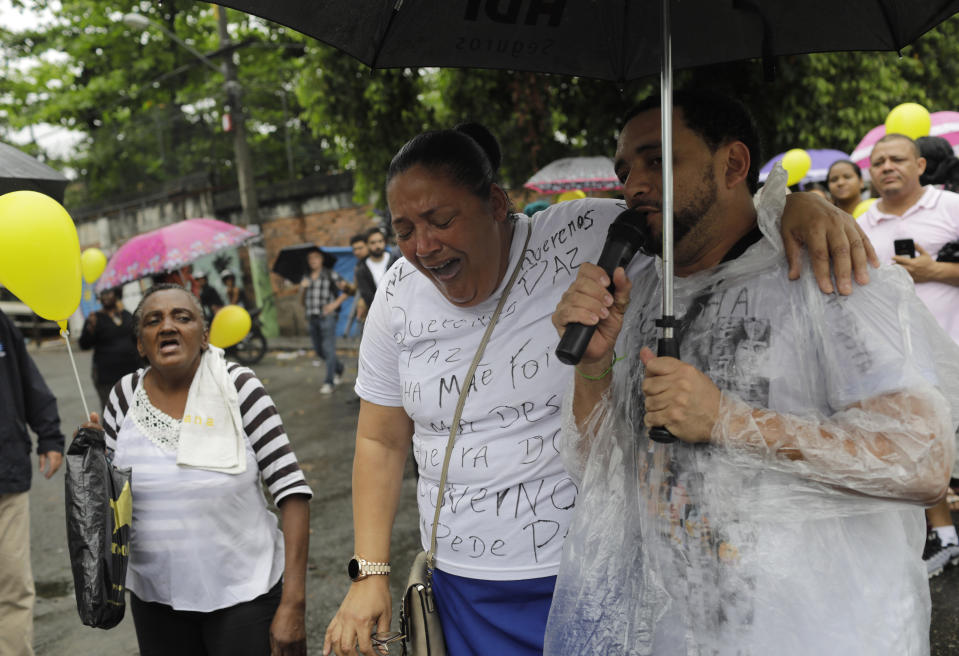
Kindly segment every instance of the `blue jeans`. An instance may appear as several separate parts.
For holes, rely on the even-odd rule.
[[[335,344],[335,332],[338,314],[334,312],[327,316],[319,315],[309,315],[309,321],[310,335],[314,349],[318,357],[326,361],[326,372],[325,383],[333,384],[334,376],[343,373],[343,364],[337,360]]]

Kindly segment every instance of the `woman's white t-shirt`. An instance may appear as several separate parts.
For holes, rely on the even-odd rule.
[[[459,576],[497,580],[515,580],[556,575],[578,488],[564,470],[559,457],[562,397],[574,369],[559,362],[554,353],[559,338],[549,319],[563,293],[573,281],[582,262],[596,262],[611,222],[625,208],[620,200],[586,199],[562,203],[537,214],[534,221],[521,216],[514,230],[508,271],[499,289],[486,301],[469,309],[454,306],[403,257],[390,269],[380,286],[365,325],[355,391],[364,400],[384,406],[402,406],[414,423],[413,445],[420,476],[417,490],[422,544],[428,545],[450,426],[463,379],[515,264],[523,257],[522,268],[475,373],[451,459],[438,530],[437,565],[442,570]],[[640,255],[633,260],[630,276],[649,270],[650,259]],[[528,247],[522,250],[529,225],[533,227]]]

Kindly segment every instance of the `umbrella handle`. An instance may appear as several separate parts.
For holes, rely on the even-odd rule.
[[[658,341],[657,350],[658,357],[666,357],[679,358],[679,344],[675,337],[660,337]],[[650,429],[648,434],[651,440],[661,443],[673,443],[677,438],[663,426],[658,426]]]

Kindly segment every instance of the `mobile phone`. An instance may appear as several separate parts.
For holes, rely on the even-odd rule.
[[[894,251],[896,255],[905,256],[912,258],[916,257],[915,245],[913,239],[900,239],[894,241]]]

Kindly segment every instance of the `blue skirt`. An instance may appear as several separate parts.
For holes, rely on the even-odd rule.
[[[514,656],[540,656],[543,651],[545,629],[556,580],[555,576],[523,580],[495,581],[462,577],[434,570],[433,587],[449,656],[488,656],[493,653]]]

